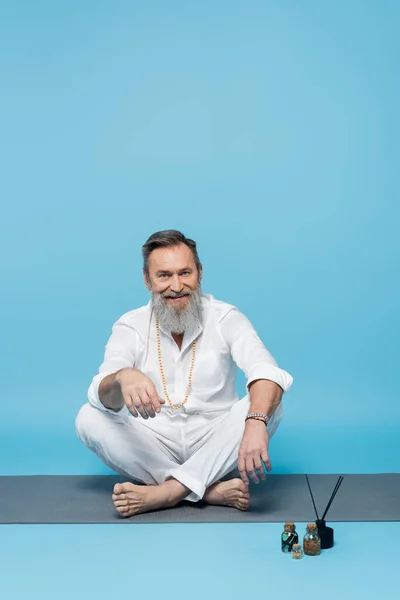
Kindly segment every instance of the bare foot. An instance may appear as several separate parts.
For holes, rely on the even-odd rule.
[[[248,510],[250,502],[250,496],[248,488],[241,479],[236,478],[227,481],[215,483],[206,490],[203,500],[206,503],[217,505],[229,506],[243,511]]]
[[[171,479],[159,485],[136,485],[129,482],[114,485],[112,498],[116,509],[122,517],[129,517],[133,515],[163,508],[171,507],[178,503],[189,491],[189,490],[175,480]]]

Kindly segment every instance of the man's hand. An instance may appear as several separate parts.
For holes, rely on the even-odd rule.
[[[268,471],[273,470],[269,458],[268,451],[269,437],[264,422],[253,419],[246,420],[245,430],[239,450],[238,459],[238,469],[244,484],[249,485],[249,476],[254,483],[259,483],[258,476],[262,479],[266,478],[262,463],[263,461]]]
[[[137,418],[140,414],[145,420],[149,417],[154,418],[161,409],[161,404],[165,404],[165,400],[159,397],[155,387],[151,379],[136,369],[128,368],[118,372],[116,378],[120,385],[122,395],[126,406],[132,415]]]

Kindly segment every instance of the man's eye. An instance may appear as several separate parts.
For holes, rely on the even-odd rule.
[[[184,270],[183,275],[190,275],[190,272],[189,271],[185,271]]]
[[[164,278],[168,276],[167,274],[160,274],[159,278],[160,276],[160,278]]]

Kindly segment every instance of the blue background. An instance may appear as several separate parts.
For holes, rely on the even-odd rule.
[[[2,211],[0,244],[1,306],[1,370],[0,475],[112,472],[77,439],[73,422],[101,361],[112,325],[122,313],[149,302],[142,279],[141,246],[153,231],[175,227],[196,240],[204,270],[203,291],[239,307],[248,316],[279,365],[294,376],[293,388],[284,396],[285,418],[270,445],[274,473],[385,472],[400,470],[398,366],[399,312],[399,72],[398,1],[360,1],[157,1],[3,2],[0,6],[1,131],[0,142]],[[244,377],[238,377],[239,390],[244,393]]]

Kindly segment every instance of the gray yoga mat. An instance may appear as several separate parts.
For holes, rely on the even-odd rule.
[[[114,484],[126,481],[124,477],[118,475],[58,476],[0,476],[0,524],[112,523],[242,522],[283,522],[288,521],[315,522],[315,515],[305,476],[297,474],[289,475],[268,475],[266,480],[257,485],[251,485],[251,509],[247,512],[225,507],[185,502],[173,508],[123,518],[116,512],[111,497]],[[327,516],[327,521],[400,521],[400,474],[383,474],[355,475],[344,475],[343,482]],[[309,479],[319,515],[323,512],[337,480],[338,475],[310,475]]]

